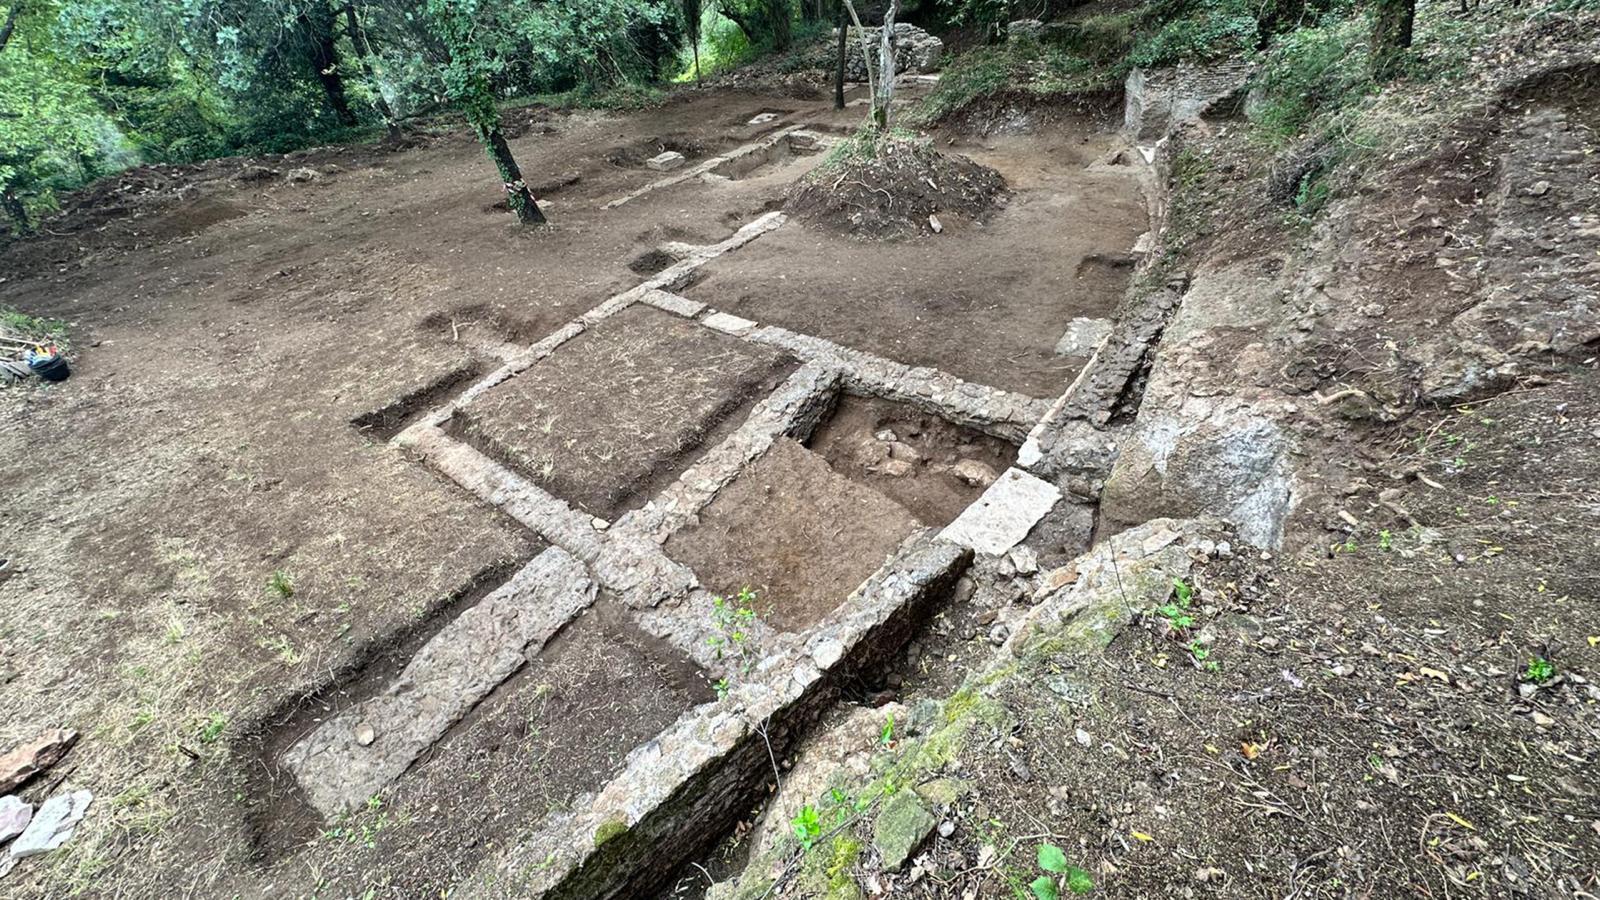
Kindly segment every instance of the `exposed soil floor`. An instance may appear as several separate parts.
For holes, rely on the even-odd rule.
[[[709,590],[728,597],[747,587],[757,593],[756,611],[762,620],[781,630],[799,631],[821,620],[882,565],[918,524],[908,511],[890,499],[831,470],[823,459],[790,440],[783,438],[718,494],[695,523],[674,535],[666,544],[668,555],[692,568]]]
[[[951,135],[939,141],[939,149],[966,155],[1001,172],[1013,194],[1006,208],[994,212],[987,226],[955,220],[941,233],[892,242],[863,241],[808,227],[784,228],[743,252],[713,261],[685,295],[740,316],[826,338],[908,364],[935,366],[968,380],[1039,397],[1057,396],[1083,361],[1056,357],[1055,346],[1074,317],[1105,317],[1114,307],[1132,268],[1116,267],[1108,274],[1096,260],[1125,258],[1148,223],[1145,208],[1131,173],[1087,167],[1112,149],[1118,138],[1088,120],[1035,135],[1009,135],[980,139]]]
[[[654,735],[695,704],[715,699],[709,684],[693,664],[631,627],[619,611],[602,601],[571,624],[420,759],[390,796],[327,826],[317,840],[317,858],[324,860],[316,885],[317,893],[337,897],[373,888],[400,896],[439,896],[472,872],[480,859],[514,843],[552,812],[567,808],[581,793],[599,789],[620,767],[628,752]]]
[[[76,350],[68,383],[0,393],[0,492],[11,501],[0,527],[0,551],[21,571],[0,585],[0,647],[7,690],[0,697],[0,745],[11,747],[48,725],[67,724],[86,736],[57,773],[103,798],[67,849],[9,874],[7,887],[23,897],[114,889],[127,895],[311,894],[324,870],[359,895],[363,862],[341,869],[343,853],[369,839],[325,839],[265,872],[251,797],[262,752],[306,700],[382,681],[385,650],[404,646],[541,546],[504,516],[380,441],[414,414],[611,295],[640,281],[635,263],[671,243],[715,243],[775,204],[786,186],[821,158],[783,153],[730,181],[688,182],[603,211],[602,204],[657,179],[640,154],[670,144],[699,159],[791,124],[847,131],[861,111],[832,112],[825,102],[731,90],[689,93],[663,108],[628,114],[511,111],[514,150],[555,225],[531,232],[513,225],[482,152],[465,131],[441,129],[404,147],[325,148],[284,157],[140,170],[95,187],[40,237],[1,248],[0,304],[69,321]],[[995,166],[1023,193],[989,230],[901,247],[895,264],[859,270],[851,289],[886,296],[899,313],[848,311],[838,280],[856,247],[818,266],[792,251],[815,237],[789,225],[722,259],[760,252],[783,290],[758,292],[760,307],[806,310],[782,321],[908,362],[929,363],[983,382],[992,371],[1023,373],[1000,383],[1053,396],[1074,372],[1045,358],[1070,316],[1114,305],[1115,297],[1064,301],[1040,282],[1030,300],[1005,286],[1034,277],[995,271],[995,232],[1053,242],[1045,279],[1069,294],[1081,255],[1125,250],[1143,224],[1133,184],[1064,180],[1069,197],[1127,211],[1125,234],[1073,250],[1090,229],[1065,227],[1047,195],[1066,135],[957,148]],[[917,523],[912,514],[794,445],[772,459],[803,459],[774,482],[814,485],[770,505],[759,472],[744,474],[709,511],[702,529],[724,529],[699,574],[730,592],[749,582],[771,598],[774,622],[806,623],[841,601]],[[458,863],[507,836],[485,796],[533,790],[486,735],[486,711],[439,748],[486,778],[487,792],[423,800],[448,779],[423,761],[389,800],[411,824],[383,846],[399,862],[369,870],[398,897],[417,884],[385,873],[444,878],[451,864],[419,845],[438,844]],[[626,471],[595,457],[554,492],[606,514],[643,500],[690,450],[686,439]],[[596,330],[508,384],[507,398],[555,367],[575,366],[558,412],[578,413],[582,391],[669,358],[582,352]],[[629,450],[682,409],[624,407],[600,395],[574,428],[610,415]],[[640,688],[646,707],[625,714],[647,735],[684,708],[682,692]],[[931,255],[943,260],[942,298],[912,299],[901,279],[923,284]],[[722,339],[699,331],[676,359],[721,376],[702,351]],[[883,339],[926,313],[941,318],[902,348]],[[638,736],[579,732],[621,756]],[[641,348],[690,326],[652,321]],[[748,400],[760,385],[734,379],[725,396]],[[527,816],[544,813],[556,795],[528,794]],[[1012,316],[1036,303],[1052,311],[1019,327]],[[766,108],[784,112],[774,123],[746,124]],[[299,166],[318,173],[303,183],[282,177]],[[522,430],[531,459],[545,437]],[[729,535],[771,542],[745,552]],[[724,428],[741,418],[738,405],[716,418]],[[526,715],[533,700],[495,700]],[[737,264],[705,282],[728,284]]]
[[[1003,441],[900,403],[844,394],[832,415],[815,430],[807,447],[824,458],[833,469],[880,492],[906,508],[926,526],[943,526],[954,520],[1015,459],[1017,448]]]
[[[588,330],[528,370],[486,392],[457,414],[455,425],[458,434],[540,486],[594,515],[609,519],[649,498],[691,464],[695,455],[742,422],[750,407],[772,391],[798,363],[780,352],[736,339],[647,307],[634,306]]]

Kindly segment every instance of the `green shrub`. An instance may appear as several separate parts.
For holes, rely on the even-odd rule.
[[[1362,17],[1352,17],[1318,26],[1297,29],[1281,36],[1262,60],[1262,67],[1254,82],[1263,99],[1251,117],[1271,143],[1280,144],[1301,134],[1315,116],[1330,114],[1353,105],[1374,88],[1368,61],[1366,30]]]

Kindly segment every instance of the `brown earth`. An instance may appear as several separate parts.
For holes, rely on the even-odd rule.
[[[1117,146],[1118,138],[1091,119],[1079,120],[1041,133],[976,139],[951,133],[940,142],[1002,173],[1013,194],[987,225],[955,221],[941,234],[900,242],[864,242],[810,228],[783,228],[742,252],[713,261],[685,295],[737,315],[819,336],[909,364],[935,366],[970,381],[1041,397],[1057,396],[1082,363],[1055,356],[1056,344],[1074,316],[1105,317],[1114,309],[1125,281],[1110,280],[1083,269],[1087,259],[1125,257],[1148,223],[1134,176],[1117,169],[1087,167]]]
[[[319,710],[383,681],[397,657],[539,546],[523,529],[379,441],[515,348],[523,347],[640,278],[631,264],[669,242],[714,243],[777,202],[784,188],[820,158],[789,155],[731,181],[656,191],[610,211],[600,206],[660,176],[632,163],[638,153],[671,140],[708,154],[789,123],[848,131],[858,113],[833,113],[822,100],[729,90],[688,93],[664,108],[631,114],[511,111],[513,146],[555,226],[520,230],[503,211],[492,171],[467,133],[444,127],[398,146],[325,148],[274,158],[139,169],[90,188],[38,237],[4,246],[0,304],[70,322],[74,376],[65,384],[0,393],[0,492],[9,499],[0,545],[20,572],[0,585],[0,643],[8,689],[0,699],[0,745],[20,742],[44,725],[69,724],[86,736],[56,772],[100,797],[69,846],[8,875],[8,888],[25,897],[114,890],[137,897],[269,893],[320,868],[362,882],[339,862],[351,841],[320,841],[271,870],[258,799],[263,751]],[[864,515],[853,499],[844,518],[880,526],[849,545],[837,584],[801,564],[799,620],[839,601],[883,559],[874,547],[915,525],[907,512]],[[910,320],[868,316],[858,329],[837,309],[826,321],[847,344],[968,374],[989,372],[993,361],[943,334],[902,357],[875,335]],[[1058,136],[998,141],[987,158],[1015,186],[1040,185]],[[996,257],[992,243],[951,240],[941,247],[944,286],[983,278]],[[958,328],[1000,336],[990,347],[1021,347],[1005,315],[1054,291],[1042,284],[1036,294],[968,312]],[[836,267],[798,256],[777,302],[835,296]],[[464,859],[495,839],[497,824],[440,800],[443,819],[465,816],[453,837],[423,830]],[[1106,182],[1093,191],[1127,213],[1130,232],[1142,214],[1130,183]],[[1031,389],[1052,395],[1072,372],[1055,363],[1033,367]],[[856,289],[895,292],[902,273],[892,266],[857,281]],[[855,499],[864,491],[815,459],[818,478]],[[680,710],[680,701],[655,693],[640,721]],[[788,521],[781,509],[741,510],[758,527]],[[768,107],[786,111],[777,124],[748,127],[748,119]],[[1067,240],[1071,222],[1057,216],[1033,219]],[[371,886],[407,884],[375,864]],[[1078,267],[1075,258],[1052,269],[1058,288]],[[742,562],[723,571],[732,590],[747,576]],[[1051,205],[1043,191],[1008,210]],[[418,847],[418,869],[447,866]],[[1071,303],[1108,309],[1115,298],[1080,298]],[[1047,355],[1056,336],[1028,328]],[[606,746],[625,753],[633,736],[617,735]],[[798,230],[783,228],[727,258]],[[829,599],[804,593],[828,580]]]
[[[821,620],[873,573],[918,526],[911,514],[893,501],[832,471],[824,460],[792,441],[782,438],[719,493],[694,524],[673,535],[666,544],[668,555],[692,568],[709,590],[728,597],[747,587],[757,594],[756,611],[762,620],[784,631],[801,631]]]
[[[648,307],[636,306],[620,313],[562,346],[557,353],[482,395],[457,413],[453,426],[458,435],[505,462],[528,479],[595,516],[610,519],[644,501],[674,479],[700,453],[739,425],[750,408],[774,389],[798,364],[778,351],[721,334]]]

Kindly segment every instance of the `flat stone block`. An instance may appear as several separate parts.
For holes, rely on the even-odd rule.
[[[682,167],[686,162],[686,158],[680,153],[673,151],[666,151],[646,161],[646,167],[656,171],[671,171]]]
[[[1053,485],[1017,468],[1010,468],[984,494],[941,533],[942,538],[985,554],[1000,555],[1022,541],[1032,529],[1054,506],[1061,498],[1060,491]]]
[[[721,312],[716,312],[702,320],[702,324],[714,329],[731,335],[742,336],[757,327],[757,323],[751,320]]]

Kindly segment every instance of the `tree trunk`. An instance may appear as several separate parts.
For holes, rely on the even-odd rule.
[[[1405,52],[1412,45],[1415,14],[1415,0],[1376,0],[1371,46],[1374,77],[1380,80],[1388,80],[1397,75],[1405,57]]]
[[[308,45],[309,60],[323,88],[330,107],[342,125],[353,126],[358,121],[349,106],[345,87],[339,67],[340,62],[333,25],[333,12],[320,0],[298,16]]]
[[[24,6],[23,0],[15,0],[11,6],[3,25],[0,25],[0,51],[4,50],[15,31],[16,25]]]
[[[878,74],[879,86],[876,93],[873,111],[873,122],[880,131],[887,131],[890,125],[890,109],[895,82],[896,50],[894,35],[894,24],[899,5],[899,0],[891,0],[885,10],[883,24],[880,35],[879,70]]]
[[[834,81],[834,109],[842,111],[845,107],[845,95],[844,86],[847,58],[847,33],[848,29],[842,3],[841,2],[836,19],[838,29],[837,48],[837,57]]]
[[[371,61],[374,55],[371,45],[364,30],[360,24],[355,2],[350,2],[344,8],[348,34],[357,55],[357,59],[363,76],[372,86],[375,97],[374,104],[385,124],[386,129],[391,137],[397,136],[399,132],[399,124],[392,108],[383,94]]]
[[[25,235],[32,229],[25,207],[20,198],[9,191],[0,191],[0,205],[13,223],[15,234],[19,235]]]
[[[507,194],[508,204],[523,224],[543,224],[547,221],[527,187],[498,122],[484,128],[478,128],[478,134],[490,157],[494,162],[500,174]]]
[[[695,71],[695,77],[697,86],[702,84],[699,53],[698,52],[699,36],[697,32],[692,41],[693,54]]]

